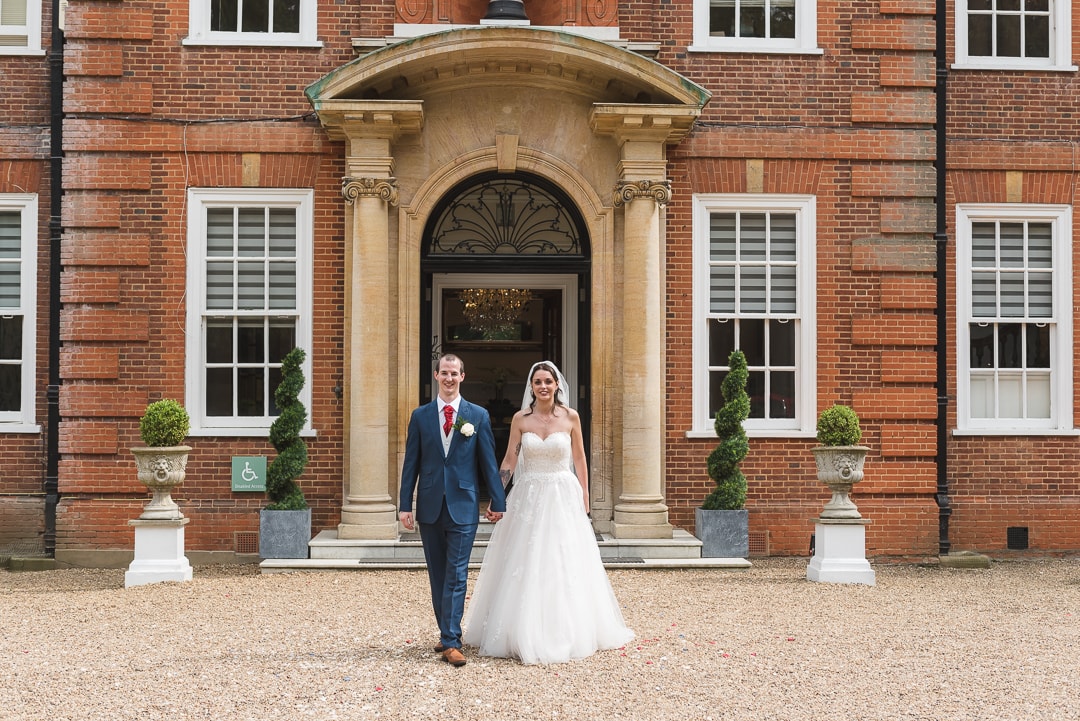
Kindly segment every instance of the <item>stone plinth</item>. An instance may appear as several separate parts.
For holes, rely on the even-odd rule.
[[[184,526],[191,522],[187,517],[169,520],[134,519],[128,522],[135,530],[135,556],[125,575],[125,587],[169,581],[187,581],[192,579],[192,570],[184,551]]]
[[[871,522],[865,519],[834,519],[818,518],[815,522],[815,552],[808,566],[806,578],[810,581],[855,584],[875,585],[875,574],[865,557],[865,526]]]

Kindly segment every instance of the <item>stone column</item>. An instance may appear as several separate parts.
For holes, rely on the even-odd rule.
[[[614,535],[618,538],[671,538],[672,530],[663,496],[664,386],[663,285],[662,278],[660,212],[670,197],[670,184],[665,180],[623,181],[617,187],[614,205],[624,207],[623,264],[623,311],[622,356],[618,364],[622,371],[622,490],[614,509]]]
[[[422,107],[420,101],[316,100],[312,102],[330,138],[345,141],[345,176],[342,181],[342,192],[346,202],[345,265],[345,464],[344,473],[345,495],[338,532],[339,539],[382,540],[398,538],[397,504],[391,490],[396,488],[397,468],[390,455],[397,407],[391,398],[391,389],[397,387],[395,352],[397,327],[396,282],[396,239],[391,236],[389,209],[398,202],[391,145],[400,135],[420,132],[422,125]]]
[[[389,437],[391,360],[389,351],[391,335],[390,320],[393,316],[385,282],[390,278],[388,205],[397,205],[397,193],[393,178],[346,178],[342,182],[342,192],[350,207],[347,211],[346,286],[346,365],[345,374],[347,487],[338,532],[339,539],[391,539],[397,536],[396,504],[388,492],[388,480],[393,473],[390,463]]]
[[[664,497],[665,380],[663,219],[662,210],[671,198],[670,182],[666,179],[666,146],[684,138],[700,112],[700,107],[677,105],[599,105],[594,106],[590,122],[595,133],[614,136],[620,151],[614,206],[624,208],[622,245],[623,257],[622,276],[623,290],[621,347],[617,346],[613,377],[620,372],[622,389],[621,488],[614,510],[612,530],[615,538],[640,539],[672,538],[672,530]]]

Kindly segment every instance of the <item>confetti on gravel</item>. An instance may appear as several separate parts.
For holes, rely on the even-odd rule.
[[[468,665],[459,669],[439,662],[425,573],[412,571],[361,571],[260,575],[255,566],[195,567],[193,581],[123,588],[123,569],[79,569],[15,573],[0,570],[0,720],[9,721],[363,719],[531,720],[544,719],[721,720],[845,720],[1080,719],[1080,558],[995,562],[989,570],[964,570],[915,565],[875,565],[876,587],[807,582],[806,559],[760,559],[747,571],[685,570],[611,570],[609,576],[636,639],[624,647],[567,664],[528,667],[506,659],[481,658],[467,648]]]

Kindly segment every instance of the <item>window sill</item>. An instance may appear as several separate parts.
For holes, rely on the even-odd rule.
[[[746,429],[747,438],[760,438],[765,439],[769,438],[798,439],[802,438],[811,439],[816,438],[816,432],[797,429]],[[684,433],[686,439],[709,439],[716,440],[717,437],[714,431],[691,430]]]
[[[0,423],[0,435],[5,434],[30,434],[41,433],[42,429],[40,425],[35,424],[17,423]]]
[[[726,46],[704,45],[693,45],[686,48],[689,53],[724,53],[731,54],[735,53],[748,54],[775,54],[798,55],[824,55],[823,48],[777,48],[765,46]]]
[[[227,427],[206,427],[204,428],[192,428],[189,432],[188,437],[268,437],[269,433],[269,428],[249,428]],[[316,429],[305,429],[299,434],[303,438],[316,438],[318,433]]]
[[[953,70],[976,71],[999,71],[1022,72],[1075,72],[1079,69],[1077,65],[1070,65],[1044,64],[1046,65],[1011,63],[1005,64],[968,62],[958,62],[949,67]]]
[[[1057,436],[1061,437],[1080,436],[1080,429],[1057,429],[1053,428],[1043,429],[1024,429],[1012,428],[990,429],[952,429],[952,435],[957,437],[976,436],[1026,436],[1049,437]]]
[[[25,56],[42,57],[46,55],[45,49],[31,49],[24,47],[0,47],[0,56]]]
[[[187,37],[182,40],[182,45],[192,47],[204,46],[211,47],[256,47],[279,48],[303,48],[320,49],[325,45],[319,40],[280,40],[249,38],[212,39],[204,38],[197,38]]]

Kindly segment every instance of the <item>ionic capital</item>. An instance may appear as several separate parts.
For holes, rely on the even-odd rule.
[[[671,200],[671,183],[667,180],[656,181],[652,180],[639,180],[637,181],[619,181],[615,187],[614,205],[618,207],[629,203],[638,198],[651,197],[659,207],[665,207]]]
[[[398,199],[398,194],[396,186],[396,178],[374,178],[368,177],[356,178],[344,177],[342,181],[342,195],[351,206],[359,197],[377,197],[391,205],[397,205]]]

